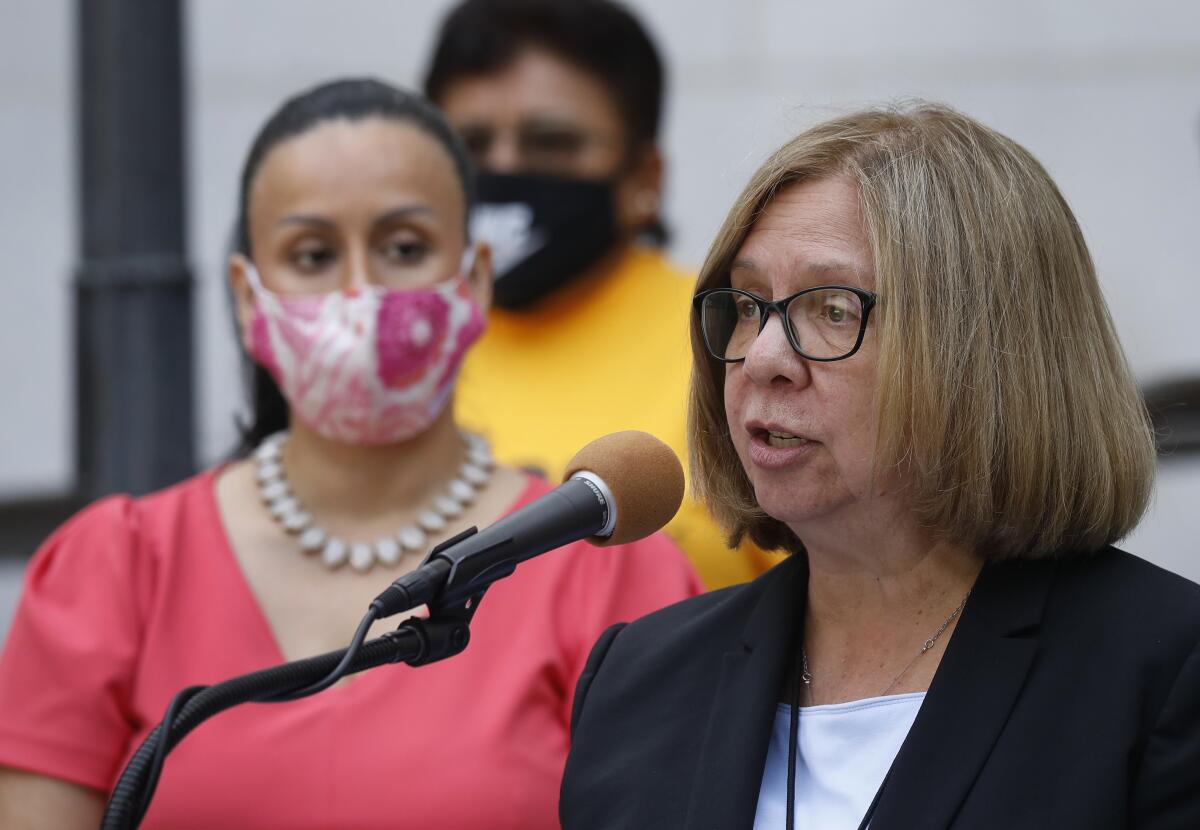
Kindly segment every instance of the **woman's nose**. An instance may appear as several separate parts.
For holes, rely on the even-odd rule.
[[[342,273],[340,287],[343,292],[352,296],[362,292],[373,282],[368,261],[366,255],[354,255],[347,258],[346,266]]]
[[[750,346],[743,364],[747,374],[754,383],[762,385],[780,383],[807,384],[809,377],[809,363],[791,347],[783,323],[778,314],[770,313],[763,328]]]

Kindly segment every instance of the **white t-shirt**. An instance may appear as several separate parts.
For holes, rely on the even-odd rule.
[[[795,819],[796,830],[857,830],[876,793],[910,729],[926,696],[923,692],[801,708],[797,747]],[[755,817],[754,830],[781,830],[786,827],[789,734],[791,707],[780,703],[776,713]]]

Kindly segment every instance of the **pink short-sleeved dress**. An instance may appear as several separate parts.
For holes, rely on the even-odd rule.
[[[514,576],[493,586],[475,617],[469,648],[455,658],[417,669],[400,664],[373,669],[317,696],[287,704],[241,706],[219,715],[188,736],[170,756],[144,827],[369,828],[555,828],[559,783],[568,747],[569,715],[574,686],[592,644],[605,627],[698,593],[698,579],[672,542],[660,534],[633,544],[601,549],[580,542],[522,564]],[[0,661],[0,763],[108,792],[129,756],[161,717],[173,693],[188,685],[211,683],[282,662],[281,650],[228,544],[214,497],[215,470],[140,500],[114,496],[91,505],[57,531],[29,563],[23,596]],[[531,478],[513,510],[547,491],[546,483]]]

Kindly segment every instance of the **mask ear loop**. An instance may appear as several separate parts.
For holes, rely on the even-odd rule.
[[[263,285],[259,274],[254,264],[246,258],[245,263],[244,272],[254,294],[257,296],[268,293]]]

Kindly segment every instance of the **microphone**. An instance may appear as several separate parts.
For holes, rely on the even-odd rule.
[[[435,547],[420,566],[397,579],[371,603],[380,619],[432,602],[468,599],[496,580],[512,574],[518,563],[582,538],[598,546],[622,544],[637,540],[661,528],[674,516],[682,502],[684,487],[682,466],[672,450],[654,436],[638,431],[625,431],[604,436],[586,445],[569,461],[563,484],[478,533],[473,528]]]

